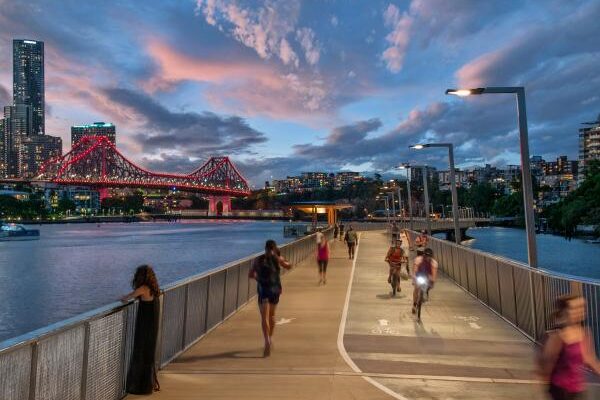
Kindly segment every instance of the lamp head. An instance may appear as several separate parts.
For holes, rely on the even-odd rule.
[[[448,95],[455,95],[460,97],[464,97],[472,95],[478,95],[482,94],[485,90],[485,88],[476,88],[472,89],[447,89],[445,93]]]
[[[420,150],[426,147],[428,147],[428,144],[415,144],[417,145],[413,145],[409,146],[409,148],[417,150]]]

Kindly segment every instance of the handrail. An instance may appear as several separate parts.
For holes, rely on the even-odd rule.
[[[556,321],[555,312],[555,299],[561,295],[575,293],[582,295],[587,301],[587,316],[586,323],[593,335],[596,351],[600,351],[600,323],[598,319],[600,314],[600,280],[570,275],[544,269],[534,269],[521,262],[502,256],[467,247],[434,237],[430,237],[430,246],[443,273],[470,294],[533,340],[539,342],[548,330],[555,328]],[[413,241],[418,232],[408,230]]]
[[[125,303],[114,302],[28,333],[0,342],[0,381],[5,384],[0,386],[0,400],[61,400],[65,398],[98,398],[120,400],[125,394],[126,378],[133,347],[137,301]],[[207,271],[165,285],[160,296],[160,312],[156,362],[159,367],[164,366],[241,308],[255,296],[255,283],[247,274],[251,261],[262,253],[256,253]],[[294,265],[313,255],[317,249],[314,234],[280,246],[282,252]],[[333,228],[328,228],[323,232],[329,240],[333,235]]]

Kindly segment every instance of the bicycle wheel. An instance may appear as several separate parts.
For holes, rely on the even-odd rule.
[[[395,297],[397,292],[398,282],[398,278],[397,274],[394,273],[392,276],[392,283],[391,281],[392,289],[392,296]]]
[[[423,291],[424,290],[420,289],[419,290],[417,305],[417,320],[420,321],[421,321],[421,310],[423,302]]]

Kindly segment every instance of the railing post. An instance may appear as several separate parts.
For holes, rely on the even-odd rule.
[[[532,337],[533,337],[536,342],[538,338],[537,335],[537,322],[535,302],[534,288],[533,279],[533,271],[529,270],[528,271],[530,291],[531,310],[532,324]]]
[[[181,350],[185,349],[186,342],[187,326],[188,305],[189,287],[189,283],[185,285],[184,295],[185,297],[183,311],[183,322],[182,333],[181,346]]]
[[[32,343],[31,356],[30,378],[29,389],[29,397],[28,395],[29,400],[35,400],[37,379],[37,370],[38,348],[38,342],[36,341]]]
[[[84,345],[83,356],[82,369],[81,386],[81,390],[80,395],[82,400],[86,400],[87,384],[87,376],[89,357],[89,346],[90,328],[90,324],[88,320],[84,325]]]

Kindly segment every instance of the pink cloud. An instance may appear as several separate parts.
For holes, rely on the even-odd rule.
[[[320,118],[332,111],[330,92],[327,85],[317,73],[312,72],[308,74],[282,72],[276,67],[262,62],[240,61],[232,59],[225,61],[218,61],[194,57],[179,52],[172,47],[156,39],[150,39],[147,44],[147,51],[159,68],[155,75],[145,82],[141,82],[141,86],[149,92],[168,89],[183,81],[195,81],[209,84],[204,93],[208,101],[215,106],[230,112],[242,113],[244,115],[264,115],[278,119],[292,118],[301,120]]]

